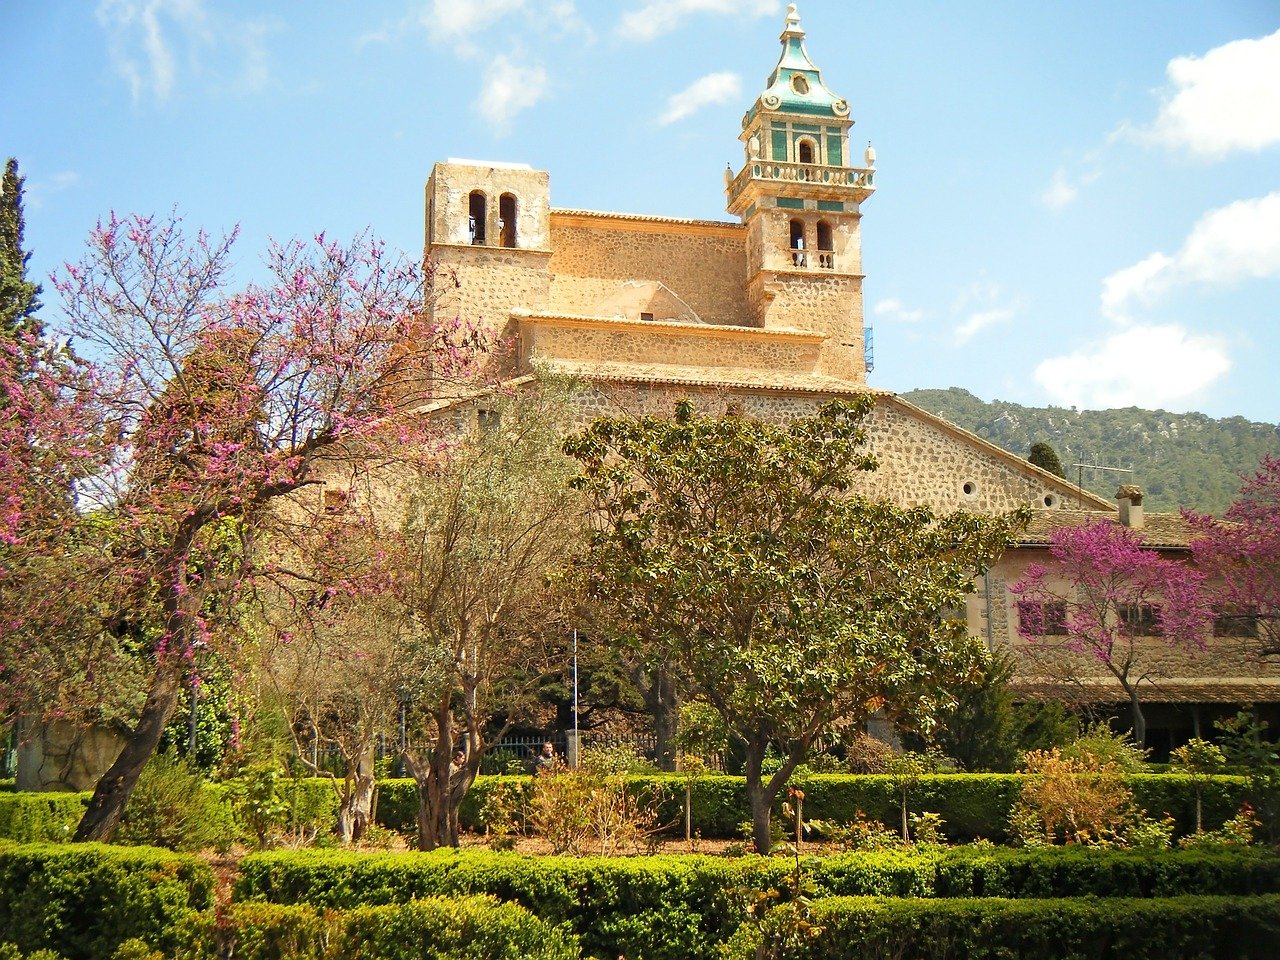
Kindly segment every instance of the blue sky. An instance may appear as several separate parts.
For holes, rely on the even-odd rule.
[[[798,5],[809,49],[828,86],[851,102],[855,142],[875,142],[878,191],[862,208],[867,319],[876,340],[872,385],[893,390],[959,385],[986,399],[1093,408],[1132,405],[1280,422],[1280,8],[1276,0],[1041,3],[808,0]],[[738,123],[776,61],[785,5],[775,0],[370,0],[358,3],[219,0],[0,0],[0,57],[6,94],[0,105],[0,154],[17,156],[27,177],[27,238],[40,276],[78,255],[95,220],[110,213],[180,211],[190,223],[218,231],[240,224],[239,273],[252,279],[267,237],[354,234],[366,227],[415,256],[422,246],[423,185],[434,160],[457,157],[525,162],[550,171],[553,206],[725,219],[721,171],[742,162]]]

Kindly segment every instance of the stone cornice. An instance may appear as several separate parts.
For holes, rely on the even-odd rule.
[[[511,316],[522,324],[585,328],[634,333],[652,333],[656,332],[696,337],[734,339],[749,339],[804,344],[821,344],[826,338],[822,334],[790,328],[766,328],[719,324],[693,323],[665,320],[635,320],[628,318],[548,313],[513,310]]]
[[[591,229],[610,229],[620,231],[658,233],[684,233],[731,238],[742,238],[746,229],[745,225],[729,221],[719,221],[673,218],[624,213],[558,209],[552,209],[550,215],[551,227],[577,227]]]

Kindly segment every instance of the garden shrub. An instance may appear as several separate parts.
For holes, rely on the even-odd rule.
[[[727,938],[743,916],[738,890],[747,885],[763,888],[777,884],[788,868],[785,860],[753,858],[737,861],[697,855],[630,858],[524,857],[509,853],[443,850],[425,854],[364,855],[335,851],[277,852],[251,855],[243,860],[235,897],[241,900],[255,899],[337,908],[405,902],[418,897],[484,893],[523,905],[552,924],[567,924],[581,939],[585,954],[596,956],[642,956],[656,960],[674,960],[707,955],[712,945]]]
[[[1128,960],[1163,960],[1194,957],[1209,960],[1270,960],[1280,939],[1280,896],[1250,897],[1191,896],[1167,899],[945,900],[830,898],[813,902],[810,918],[823,931],[786,954],[796,960],[858,960],[874,958],[921,960],[962,957],[972,960],[1003,960],[1010,957],[1124,957]],[[729,960],[747,960],[769,955],[767,948],[759,952],[762,926],[748,923],[733,937],[724,955]]]
[[[72,960],[98,960],[110,956],[123,941],[134,937],[157,949],[170,949],[176,924],[211,905],[214,880],[210,867],[195,856],[148,848],[109,847],[98,844],[33,844],[29,845],[0,845],[0,932],[22,951],[53,950]]]
[[[113,840],[124,845],[155,845],[173,850],[194,851],[211,848],[225,853],[235,839],[236,829],[230,806],[220,790],[207,784],[200,773],[187,760],[168,753],[154,755],[146,764],[131,795]]]
[[[744,916],[745,892],[783,889],[791,867],[784,858],[749,857],[736,860],[694,855],[614,858],[527,857],[483,851],[446,851],[427,854],[365,855],[336,851],[273,852],[244,858],[236,898],[339,909],[404,902],[428,896],[484,894],[519,903],[550,923],[570,925],[588,955],[676,958],[710,955],[712,945],[728,939]],[[1111,851],[1060,847],[1031,850],[933,847],[838,855],[804,861],[816,896],[955,897],[1040,898],[1091,895],[1102,897],[1167,897],[1207,891],[1243,895],[1280,893],[1280,855],[1264,850]]]
[[[575,960],[579,955],[576,940],[520,906],[483,897],[445,899],[430,897],[403,904],[357,908],[347,911],[324,910],[308,905],[235,904],[215,918],[206,914],[186,926],[175,960],[216,960],[229,955],[241,960],[355,960],[371,957],[388,960]]]
[[[82,817],[90,795],[86,793],[21,792],[17,793],[0,793],[0,838],[25,843],[69,840]]]

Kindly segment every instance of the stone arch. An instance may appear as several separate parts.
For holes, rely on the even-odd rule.
[[[483,245],[487,243],[486,237],[488,204],[486,195],[481,190],[474,190],[468,196],[468,234],[472,245]]]
[[[516,196],[509,192],[504,192],[499,199],[499,242],[502,247],[513,248],[517,246],[517,227],[518,201]]]

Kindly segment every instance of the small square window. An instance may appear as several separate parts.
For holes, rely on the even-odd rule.
[[[1258,637],[1258,610],[1254,607],[1225,606],[1215,609],[1213,636],[1217,637],[1254,638]]]
[[[334,488],[324,488],[322,495],[322,503],[323,511],[327,514],[335,514],[341,511],[345,507],[347,500],[347,495],[346,491]]]
[[[1118,613],[1122,631],[1133,636],[1159,636],[1163,634],[1160,605],[1147,603],[1119,604]]]
[[[1021,632],[1027,636],[1061,636],[1067,634],[1067,614],[1065,601],[1024,601],[1017,602],[1017,607]]]
[[[477,426],[481,433],[487,433],[497,429],[500,424],[501,416],[500,411],[482,408],[477,409]]]

